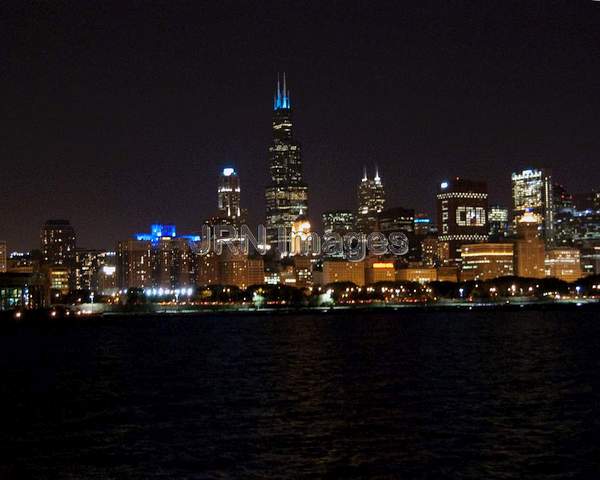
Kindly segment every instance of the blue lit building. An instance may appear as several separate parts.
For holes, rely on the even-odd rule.
[[[162,288],[171,289],[194,286],[196,282],[196,245],[202,238],[197,235],[178,235],[174,224],[152,224],[149,233],[136,233],[132,238],[118,243],[117,250],[117,274],[118,288],[122,289],[133,288]]]

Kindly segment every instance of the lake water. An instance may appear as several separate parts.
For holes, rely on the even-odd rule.
[[[344,312],[303,315],[251,315],[124,318],[68,324],[6,328],[0,333],[1,410],[0,417],[0,479],[11,478],[195,478],[466,478],[473,479],[600,478],[600,314],[596,312],[522,311],[433,312],[402,311],[385,313]]]

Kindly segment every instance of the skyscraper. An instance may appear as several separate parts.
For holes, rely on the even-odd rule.
[[[542,220],[540,225],[541,235],[547,245],[552,245],[554,242],[554,217],[552,177],[549,171],[544,169],[527,169],[520,172],[512,173],[513,220],[513,226],[515,229],[519,220],[526,212],[530,212],[540,216]]]
[[[287,88],[285,74],[283,75],[283,89],[278,79],[276,92],[274,97],[272,129],[273,139],[269,149],[269,170],[271,181],[265,189],[267,242],[272,246],[276,245],[278,238],[278,230],[282,228],[289,242],[293,222],[302,214],[307,215],[308,211],[308,187],[303,180],[301,153],[300,145],[293,137],[292,110],[289,90]]]
[[[457,177],[453,180],[442,182],[437,197],[438,223],[438,239],[441,244],[447,244],[448,258],[444,260],[450,263],[460,262],[461,256],[460,248],[462,244],[484,242],[488,241],[488,226],[486,216],[488,205],[487,186],[485,182],[467,180]]]
[[[500,242],[506,239],[509,235],[509,209],[501,206],[493,205],[488,209],[488,220],[490,241],[495,242]]]
[[[358,199],[357,228],[360,232],[369,233],[378,230],[378,216],[383,211],[385,204],[385,193],[382,181],[376,166],[375,171],[375,175],[373,179],[369,179],[365,168],[363,172],[363,177],[358,187],[357,195]]]
[[[74,229],[68,220],[57,220],[47,220],[41,229],[40,238],[42,257],[42,264],[57,271],[57,267],[61,267],[64,269],[63,276],[68,277],[68,288],[74,289],[76,286],[75,269],[76,257],[76,237]],[[67,290],[66,286],[60,290]]]
[[[236,171],[232,168],[224,168],[219,178],[218,193],[218,204],[219,216],[235,224],[241,223],[241,218],[242,214],[240,206],[240,181]]]

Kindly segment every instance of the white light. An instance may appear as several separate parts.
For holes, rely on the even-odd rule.
[[[235,170],[232,168],[224,168],[223,171],[223,175],[226,176],[230,176],[235,173]]]
[[[448,182],[445,181],[441,183],[441,187],[442,189],[446,189],[448,186]]]

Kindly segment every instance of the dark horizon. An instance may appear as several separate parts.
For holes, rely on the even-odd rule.
[[[356,189],[364,166],[378,165],[386,190],[388,207],[403,206],[435,215],[434,201],[439,182],[456,175],[487,181],[491,202],[510,206],[510,173],[530,166],[551,168],[557,181],[575,194],[600,187],[597,164],[600,153],[600,139],[597,132],[600,108],[600,2],[484,2],[477,4],[437,5],[380,3],[372,7],[336,3],[301,8],[298,4],[241,5],[230,1],[208,6],[191,3],[145,5],[139,8],[115,3],[89,6],[74,3],[27,5],[12,3],[3,16],[0,39],[7,49],[3,79],[6,107],[1,126],[5,136],[1,146],[4,212],[0,221],[0,240],[7,240],[9,251],[38,248],[40,226],[49,218],[69,218],[76,230],[80,247],[113,249],[117,241],[147,228],[154,221],[176,224],[181,233],[198,231],[203,220],[215,212],[217,177],[224,166],[234,166],[240,173],[243,207],[248,208],[252,225],[264,220],[264,188],[268,182],[268,148],[271,138],[272,97],[278,72],[286,72],[294,109],[295,136],[302,145],[305,179],[309,186],[310,220],[318,225],[321,212],[337,208],[356,210]]]

